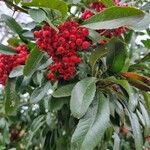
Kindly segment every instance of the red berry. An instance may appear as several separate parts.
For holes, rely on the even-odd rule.
[[[79,38],[76,40],[77,47],[78,46],[82,45],[83,40]]]
[[[90,43],[86,41],[82,43],[82,48],[84,49],[88,49],[90,47]]]

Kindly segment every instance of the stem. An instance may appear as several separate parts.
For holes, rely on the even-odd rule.
[[[15,8],[14,9],[17,11],[20,11],[24,13],[29,13],[27,11],[20,7],[14,4],[12,4],[14,3],[8,0],[0,0],[1,1],[2,1],[11,6]]]

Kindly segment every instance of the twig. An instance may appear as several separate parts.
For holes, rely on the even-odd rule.
[[[27,11],[20,7],[14,4],[12,4],[14,3],[8,0],[0,0],[1,1],[2,1],[11,6],[14,7],[14,8],[16,11],[20,11],[25,13],[29,13]]]

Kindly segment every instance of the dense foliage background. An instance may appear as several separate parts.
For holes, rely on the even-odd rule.
[[[1,38],[0,51],[0,150],[7,150],[11,149],[22,150],[26,149],[45,150],[128,150],[150,150],[150,27],[150,2],[142,0],[87,0],[55,0],[51,1],[41,0],[24,1],[18,0],[4,0],[3,3],[10,9],[14,11],[12,16],[1,14],[1,32],[5,31],[4,37]],[[30,18],[30,22],[18,23],[16,13],[24,14]]]

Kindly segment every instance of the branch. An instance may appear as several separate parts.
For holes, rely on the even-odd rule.
[[[27,11],[20,7],[14,4],[12,4],[14,3],[9,1],[9,0],[0,0],[1,1],[2,1],[11,6],[15,8],[14,9],[17,11],[20,11],[24,13],[29,13]]]

